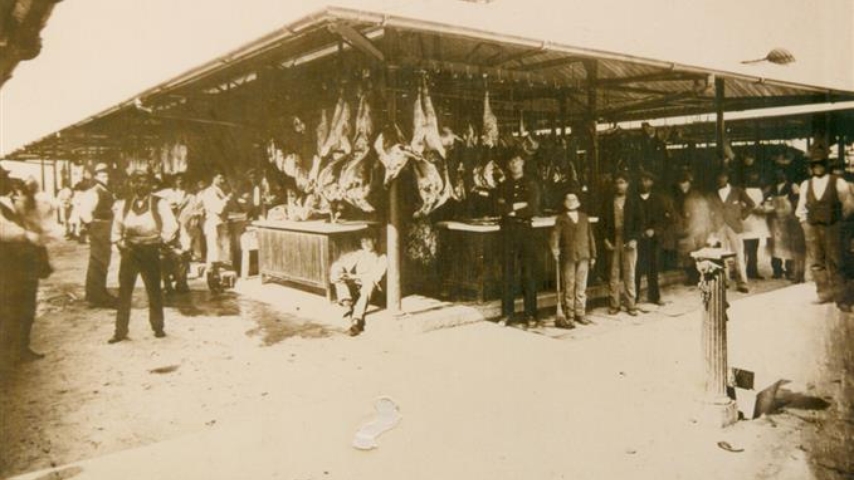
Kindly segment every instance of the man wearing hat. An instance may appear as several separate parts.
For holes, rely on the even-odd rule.
[[[640,209],[641,231],[638,243],[638,256],[636,268],[635,281],[636,300],[640,301],[640,286],[642,276],[646,276],[648,285],[647,292],[648,302],[658,305],[664,305],[660,295],[659,280],[659,265],[661,254],[661,239],[673,220],[672,208],[662,195],[653,191],[655,176],[647,170],[641,170],[638,196],[638,204]]]
[[[642,218],[636,195],[629,194],[629,178],[627,172],[619,171],[613,177],[614,193],[606,198],[600,209],[601,217],[601,229],[604,239],[604,245],[610,259],[609,278],[609,314],[614,315],[620,313],[622,293],[628,315],[637,316],[635,275],[637,260],[637,244],[642,232],[641,228]]]
[[[743,221],[757,205],[740,187],[734,186],[729,183],[730,174],[728,169],[723,168],[716,175],[717,189],[709,196],[709,200],[713,229],[723,248],[736,253],[735,261],[737,281],[737,291],[744,293],[749,292],[743,239],[741,235],[744,229]],[[727,261],[727,270],[730,265]]]
[[[375,292],[381,289],[380,285],[386,273],[387,267],[386,256],[378,253],[376,249],[376,240],[372,234],[364,234],[360,240],[361,248],[357,251],[346,254],[333,264],[329,277],[335,286],[338,303],[346,309],[344,314],[345,318],[349,317],[351,321],[350,336],[358,336],[365,328],[365,314],[370,301]]]
[[[842,256],[841,227],[843,219],[852,211],[852,195],[846,181],[842,178],[828,173],[827,149],[822,145],[817,143],[811,150],[809,155],[811,178],[801,184],[798,204],[795,212],[804,230],[811,271],[815,280],[817,293],[817,303],[835,302],[842,311],[851,311],[851,305],[847,303],[843,296],[844,279],[841,272]]]
[[[86,278],[85,297],[90,307],[102,307],[115,308],[118,300],[107,291],[106,284],[108,271],[111,259],[110,231],[114,215],[112,210],[116,199],[109,187],[109,170],[106,164],[100,163],[95,166],[93,178],[95,184],[85,192],[80,204],[80,219],[86,225],[89,236],[90,254]]]
[[[538,326],[537,313],[537,298],[536,251],[533,239],[532,219],[539,213],[540,203],[540,188],[536,182],[525,175],[525,159],[517,153],[508,162],[509,177],[499,186],[498,207],[502,215],[501,225],[503,290],[502,301],[502,318],[499,323],[504,326],[513,321],[515,305],[514,299],[518,280],[521,276],[524,298],[525,317],[520,324],[523,328]]]
[[[163,245],[168,245],[174,241],[178,232],[178,225],[170,207],[166,201],[152,194],[152,179],[146,171],[136,171],[131,174],[130,181],[132,196],[118,205],[118,216],[113,224],[111,238],[121,253],[119,272],[119,298],[114,336],[108,342],[115,343],[125,340],[128,334],[132,296],[137,276],[141,276],[145,285],[149,304],[149,321],[156,338],[165,337],[163,299],[161,287],[161,273],[160,250]]]

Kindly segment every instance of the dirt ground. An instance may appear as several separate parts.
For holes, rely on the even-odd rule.
[[[597,325],[571,331],[544,329],[540,334],[500,331],[488,323],[416,335],[369,327],[365,338],[347,338],[344,322],[301,318],[288,308],[279,309],[229,293],[214,297],[197,280],[189,297],[167,299],[167,338],[155,340],[147,323],[142,290],[137,291],[129,341],[109,346],[115,311],[89,309],[82,300],[86,247],[62,241],[50,247],[56,273],[42,285],[33,348],[48,355],[44,360],[24,365],[0,380],[0,477],[30,472],[176,439],[216,433],[220,426],[244,425],[269,412],[300,416],[288,408],[333,402],[328,385],[338,383],[336,394],[359,396],[364,385],[382,382],[370,375],[387,367],[397,377],[406,378],[408,362],[434,384],[458,388],[461,402],[472,396],[460,382],[472,376],[493,375],[491,367],[506,371],[540,368],[543,386],[536,376],[514,377],[522,392],[548,391],[551,381],[564,382],[551,368],[543,370],[537,358],[473,359],[465,365],[458,363],[473,339],[481,343],[484,355],[513,349],[543,349],[542,355],[577,365],[596,354],[604,359],[574,370],[573,384],[589,394],[578,403],[620,407],[618,399],[604,397],[617,391],[633,393],[634,409],[644,411],[650,402],[679,402],[658,370],[672,368],[675,379],[694,372],[678,359],[692,356],[698,330],[690,311],[696,303],[696,290],[682,286],[665,293],[671,304],[658,313],[633,319],[609,317],[597,309],[592,316]],[[749,422],[740,422],[719,435],[700,436],[702,442],[719,437],[745,452],[728,452],[712,444],[700,450],[732,478],[800,478],[835,479],[854,477],[854,318],[823,307],[804,307],[811,287],[804,285],[773,297],[773,304],[764,305],[762,297],[733,296],[732,318],[750,320],[731,322],[731,365],[762,365],[776,341],[785,360],[770,368],[788,372],[774,414]],[[651,471],[637,451],[657,452],[656,460],[686,466],[677,478],[700,478],[683,472],[700,471],[691,459],[676,459],[682,451],[671,436],[682,429],[677,422],[662,420],[662,434],[618,434],[607,448],[618,448],[620,458],[630,458],[625,471]],[[621,413],[615,410],[613,418],[594,414],[602,430],[620,432]],[[409,382],[409,388],[408,416],[419,409],[418,387]],[[38,478],[70,478],[79,472],[72,467],[60,474]],[[488,412],[503,415],[498,405],[478,414],[486,420]],[[783,285],[767,282],[753,291],[769,290]],[[543,398],[542,410],[547,412],[556,399]],[[521,419],[534,412],[511,406]],[[596,378],[604,368],[618,380]],[[795,310],[804,318],[779,320]],[[690,432],[685,440],[685,453],[692,451]],[[765,342],[764,349],[750,348],[758,338]],[[575,423],[590,425],[581,411]]]
[[[315,338],[344,334],[269,308],[259,303],[241,299],[232,292],[213,297],[198,279],[191,284],[192,294],[166,298],[167,338],[155,339],[149,326],[141,280],[135,293],[129,342],[109,346],[106,342],[113,332],[115,310],[88,308],[83,298],[87,246],[71,242],[55,242],[50,249],[55,273],[40,285],[38,317],[33,332],[33,349],[46,354],[44,360],[23,364],[0,380],[0,477],[61,464],[146,444],[201,429],[216,422],[217,416],[234,408],[247,396],[261,396],[265,387],[246,374],[258,352],[289,337]],[[117,261],[113,262],[108,285],[115,285]]]

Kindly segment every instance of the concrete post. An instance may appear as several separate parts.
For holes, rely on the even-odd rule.
[[[736,422],[738,418],[737,404],[727,394],[728,365],[727,356],[726,310],[728,305],[726,301],[726,275],[725,262],[736,254],[719,248],[705,248],[691,254],[701,275],[700,288],[704,307],[702,333],[702,345],[705,374],[705,385],[702,406],[703,423],[720,427],[725,427]]]

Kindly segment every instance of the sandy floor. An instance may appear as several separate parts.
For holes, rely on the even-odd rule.
[[[190,298],[168,301],[166,339],[153,338],[142,307],[133,311],[130,342],[108,346],[114,311],[88,309],[80,299],[85,255],[80,245],[62,243],[52,249],[57,273],[44,284],[33,347],[49,355],[45,360],[25,365],[3,381],[0,408],[0,477],[94,459],[37,478],[239,478],[252,477],[311,478],[649,478],[848,478],[854,474],[854,348],[854,320],[823,306],[808,306],[812,286],[802,285],[762,295],[733,297],[730,327],[731,364],[756,371],[759,378],[785,379],[775,414],[718,432],[698,425],[694,398],[699,386],[697,291],[680,287],[666,293],[671,304],[638,319],[592,312],[596,325],[567,332],[549,328],[533,333],[482,323],[425,334],[409,332],[377,322],[358,340],[344,336],[344,324],[333,317],[306,321],[284,295],[279,309],[229,293],[214,299],[197,283]],[[381,448],[367,457],[355,456],[348,442],[356,427],[370,415],[371,400],[382,393],[394,396],[405,415],[400,427],[381,438]],[[727,452],[716,445],[723,440],[744,452]],[[775,286],[769,281],[756,291]],[[141,291],[135,304],[143,306]]]

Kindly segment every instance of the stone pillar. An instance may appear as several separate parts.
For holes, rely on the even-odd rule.
[[[702,331],[702,347],[705,375],[705,386],[702,401],[702,423],[721,427],[725,427],[736,422],[738,418],[737,404],[727,394],[728,365],[727,360],[727,338],[726,327],[727,317],[726,310],[728,306],[726,299],[726,275],[725,262],[736,254],[719,248],[705,248],[691,254],[701,275],[700,287],[704,309]]]

